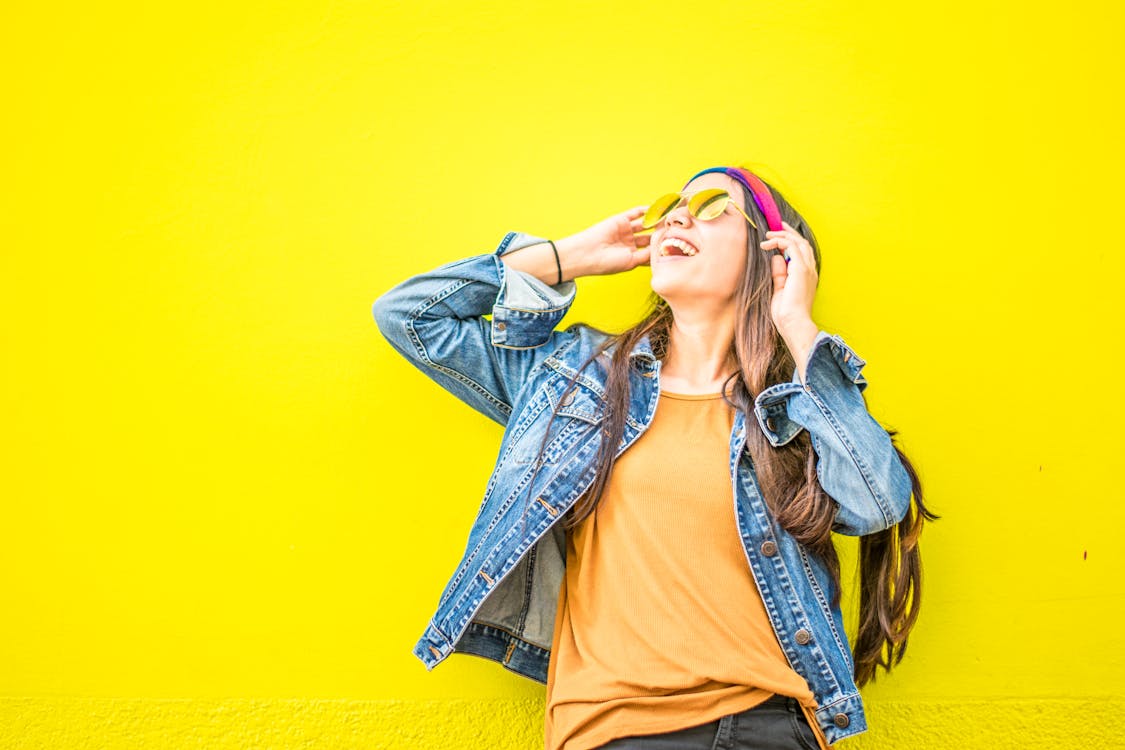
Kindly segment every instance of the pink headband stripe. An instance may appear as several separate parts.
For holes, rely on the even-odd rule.
[[[783,231],[781,215],[768,188],[762,180],[748,170],[737,167],[713,167],[701,171],[694,175],[686,182],[685,186],[697,177],[710,172],[721,172],[740,182],[747,190],[766,219],[769,229],[773,231]]]

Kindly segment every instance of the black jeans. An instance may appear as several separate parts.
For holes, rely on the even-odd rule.
[[[621,737],[601,746],[598,750],[818,750],[819,746],[814,731],[809,725],[797,700],[786,696],[775,695],[763,703],[742,712],[727,715],[708,723],[662,734]]]

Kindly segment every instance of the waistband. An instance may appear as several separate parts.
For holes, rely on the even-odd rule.
[[[794,697],[777,694],[773,694],[770,698],[740,713],[749,713],[757,710],[771,708],[780,708],[800,712],[801,708],[799,701]]]

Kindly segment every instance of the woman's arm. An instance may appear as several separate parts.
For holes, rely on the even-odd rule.
[[[792,382],[775,385],[762,391],[755,400],[755,412],[760,426],[772,446],[785,445],[803,429],[807,429],[818,458],[817,471],[822,487],[839,505],[833,529],[841,534],[862,535],[876,532],[898,523],[907,513],[912,491],[910,479],[886,430],[869,414],[862,393],[868,383],[860,372],[866,363],[839,336],[818,331],[805,365],[795,368]]]
[[[817,474],[822,487],[838,504],[833,530],[843,534],[862,535],[881,531],[899,522],[907,513],[912,493],[912,483],[887,432],[870,416],[861,392],[868,386],[860,372],[865,364],[839,337],[820,331],[810,315],[818,281],[816,256],[810,242],[783,220],[781,230],[767,232],[761,248],[777,253],[770,259],[774,291],[771,301],[771,317],[796,363],[792,382],[768,387],[757,396],[754,408],[760,427],[774,447],[786,444],[803,429],[808,430],[817,460]]]
[[[508,232],[494,252],[455,261],[401,282],[375,300],[371,311],[382,335],[408,361],[456,397],[502,425],[511,413],[514,396],[533,368],[571,334],[553,331],[576,297],[577,287],[571,280],[553,287],[516,266],[525,265],[524,251],[535,253],[540,245],[553,257],[550,247],[543,239],[522,233]],[[482,316],[491,313],[491,322]]]
[[[554,330],[576,297],[575,277],[623,272],[647,261],[647,237],[637,237],[643,206],[610,217],[577,234],[555,241],[564,279],[559,283],[554,251],[546,240],[523,233],[509,232],[493,253],[454,261],[400,283],[376,299],[372,307],[373,317],[390,344],[416,367],[456,397],[503,425],[512,412],[514,398],[532,371],[545,357],[579,333]],[[482,317],[491,312],[491,321]]]

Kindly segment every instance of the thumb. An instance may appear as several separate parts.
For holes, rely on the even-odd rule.
[[[639,248],[633,251],[632,262],[632,267],[636,267],[642,265],[650,265],[651,259],[650,249],[647,247]]]
[[[787,278],[787,265],[783,257],[780,253],[774,253],[770,259],[771,267],[771,274],[773,281],[773,291],[775,295],[784,289]]]

